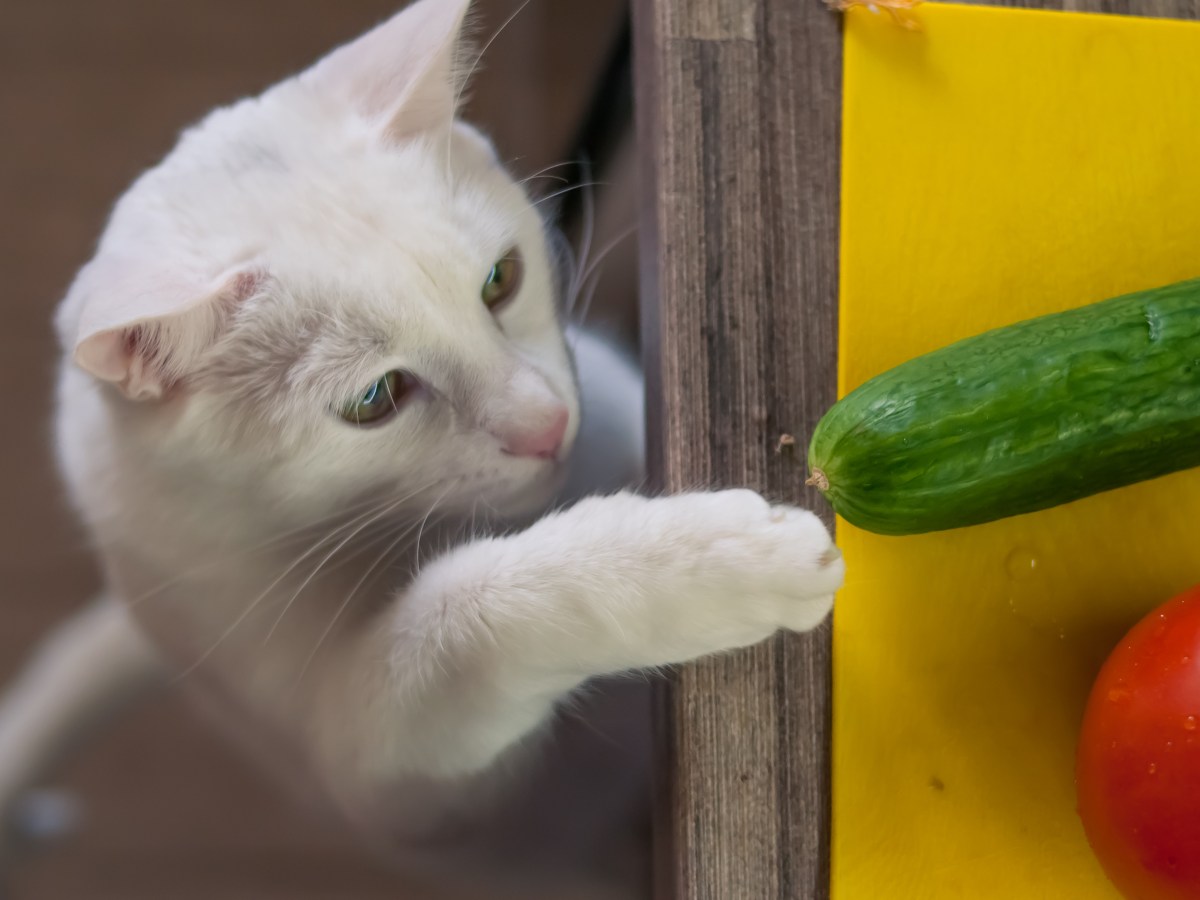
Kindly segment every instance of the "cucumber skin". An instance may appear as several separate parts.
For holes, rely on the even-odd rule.
[[[864,383],[833,406],[816,426],[809,450],[809,471],[820,470],[829,484],[822,491],[839,515],[858,527],[880,534],[905,535],[968,526],[1060,505],[1082,497],[1200,465],[1200,278],[1020,322],[970,337],[904,363]]]

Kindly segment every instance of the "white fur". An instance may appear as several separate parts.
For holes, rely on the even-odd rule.
[[[104,562],[111,593],[122,598],[159,653],[286,776],[315,792],[374,837],[386,834],[420,858],[431,837],[493,816],[498,773],[535,784],[514,751],[549,730],[557,703],[594,676],[671,663],[757,642],[780,628],[809,629],[826,616],[843,570],[826,530],[814,516],[739,490],[650,499],[626,493],[590,498],[516,530],[555,499],[611,490],[640,478],[641,390],[635,371],[600,340],[582,334],[576,343],[578,382],[565,344],[545,224],[478,133],[453,118],[465,0],[421,0],[364,38],[264,94],[213,113],[119,201],[98,249],[63,301],[57,321],[66,356],[60,380],[58,434],[63,471]],[[389,369],[410,371],[423,386],[388,423],[369,428],[350,426],[331,411]],[[493,262],[515,245],[526,259],[523,288],[493,317],[479,291]],[[570,415],[561,461],[504,453],[508,440],[542,429],[564,406]],[[562,460],[580,440],[573,466]],[[496,536],[465,539],[471,528]]]
[[[6,695],[0,718],[0,809],[13,813],[21,796],[54,767],[87,730],[141,694],[149,686],[161,682],[164,672],[162,662],[143,634],[132,625],[127,608],[104,597],[61,626],[36,653]],[[0,844],[0,864],[6,862],[7,848]]]

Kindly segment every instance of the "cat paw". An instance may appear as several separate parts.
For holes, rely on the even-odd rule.
[[[572,568],[576,578],[563,593],[575,623],[571,632],[586,636],[587,646],[572,651],[584,670],[594,673],[678,662],[757,643],[779,630],[808,631],[827,617],[844,576],[844,563],[826,527],[814,513],[787,505],[773,505],[752,490],[728,490],[650,498],[627,493],[583,500],[560,518],[546,519],[524,534],[532,552],[539,553],[558,536],[569,536],[568,547],[579,556]]]
[[[728,608],[730,604],[739,605],[750,619],[768,628],[806,631],[818,625],[830,611],[836,591],[844,579],[844,562],[825,525],[812,512],[787,505],[773,505],[753,490],[730,490],[702,496],[692,504],[698,544],[697,572],[714,595],[710,601]]]
[[[624,529],[631,540],[644,542],[648,577],[642,590],[656,580],[658,602],[650,604],[651,631],[679,659],[758,643],[778,630],[807,631],[819,625],[831,610],[834,594],[842,583],[845,565],[825,525],[812,513],[792,506],[772,504],[750,490],[729,490],[710,493],[692,493],[651,500],[628,498],[626,502],[645,506],[613,511],[624,513]]]

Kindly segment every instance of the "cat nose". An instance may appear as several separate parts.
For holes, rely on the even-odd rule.
[[[513,456],[544,459],[553,459],[557,457],[563,443],[569,421],[569,412],[565,406],[556,406],[539,426],[514,430],[497,435],[501,442],[503,452]]]

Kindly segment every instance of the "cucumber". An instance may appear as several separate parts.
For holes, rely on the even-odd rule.
[[[833,406],[817,425],[808,452],[810,479],[844,519],[865,530],[893,536],[968,526],[1039,510],[1200,464],[1200,278],[1031,319],[971,337],[902,364],[866,382]]]

